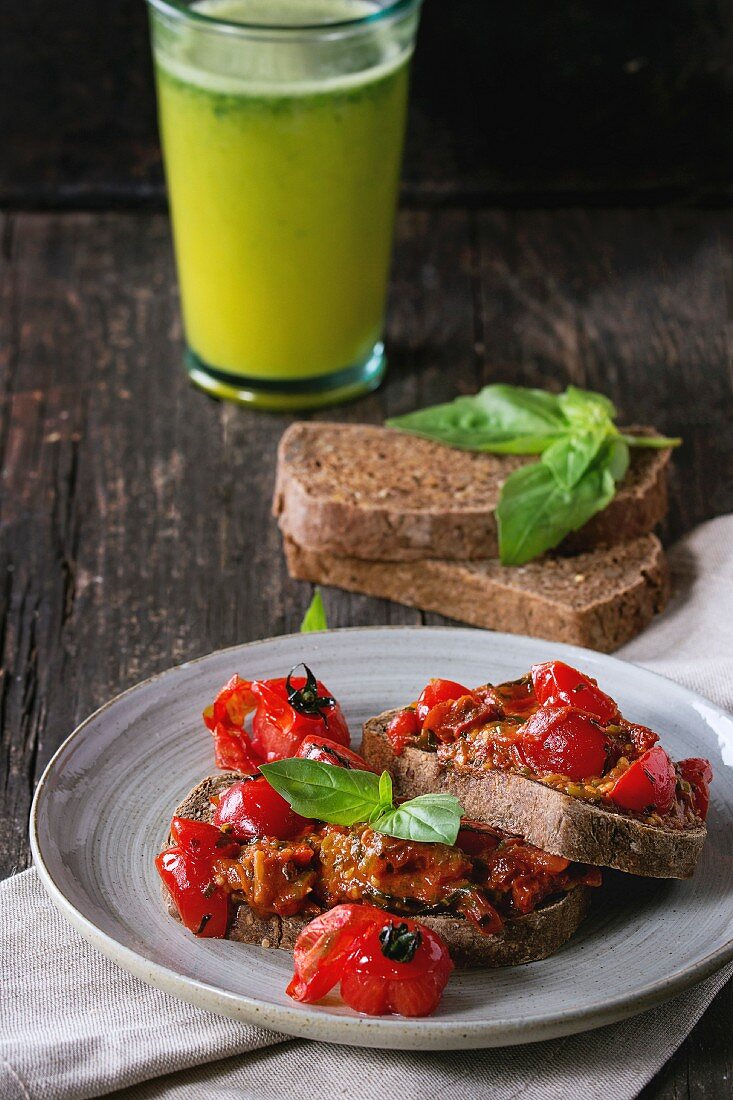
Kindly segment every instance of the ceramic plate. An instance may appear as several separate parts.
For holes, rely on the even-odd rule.
[[[733,957],[733,720],[706,700],[649,672],[597,653],[526,638],[463,629],[394,627],[358,629],[281,637],[221,651],[149,679],[107,704],[78,728],[55,755],[38,786],[31,817],[32,851],[43,883],[60,910],[93,945],[140,978],[205,1009],[294,1035],[355,1045],[425,1049],[495,1046],[545,1039],[597,1027],[640,1012],[682,991]],[[599,679],[629,718],[663,731],[665,744],[675,757],[707,755],[715,769],[708,839],[694,879],[686,883],[644,880],[608,873],[604,897],[572,940],[552,958],[516,968],[467,972],[453,976],[436,1015],[424,1020],[358,1017],[334,998],[323,1006],[301,1006],[287,999],[284,990],[292,970],[290,954],[223,941],[197,940],[164,913],[154,862],[174,807],[192,786],[212,771],[212,744],[199,715],[233,671],[251,679],[279,676],[304,658],[340,700],[357,742],[362,721],[372,714],[414,699],[430,676],[438,675],[471,684],[512,679],[551,656],[559,656]]]

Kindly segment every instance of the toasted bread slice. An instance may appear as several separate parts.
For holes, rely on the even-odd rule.
[[[570,556],[549,556],[516,568],[503,568],[497,560],[461,562],[438,559],[397,562],[370,562],[305,548],[286,538],[285,553],[291,577],[326,584],[435,612],[479,627],[535,636],[611,652],[643,630],[666,603],[669,585],[665,556],[655,535],[646,535],[624,544]]]
[[[422,915],[417,918],[444,937],[455,964],[462,967],[498,967],[535,961],[551,955],[568,940],[578,928],[589,908],[591,892],[586,886],[578,886],[558,900],[551,901],[529,914],[507,921],[501,933],[487,936],[480,933],[464,919],[448,916]],[[260,918],[246,904],[239,904],[236,909],[227,935],[228,939],[260,946],[292,950],[299,933],[312,917],[301,916]],[[202,821],[211,821],[213,816],[211,798],[242,777],[235,773],[224,773],[206,778],[191,791],[177,808],[174,815]],[[167,890],[163,885],[163,898],[172,917],[180,918]]]
[[[410,747],[398,756],[394,754],[385,730],[397,710],[391,710],[368,720],[364,727],[361,753],[374,768],[388,770],[392,776],[396,795],[401,798],[411,798],[425,793],[439,791],[452,794],[460,800],[467,815],[507,832],[521,835],[534,846],[569,860],[613,868],[639,876],[684,879],[692,875],[707,834],[705,827],[678,830],[651,826],[612,810],[580,800],[532,779],[499,770],[489,770],[477,777],[456,773],[441,766],[435,753]]]
[[[429,558],[464,560],[495,558],[499,552],[495,511],[504,480],[519,466],[536,460],[536,456],[510,456],[467,452],[384,427],[316,422],[298,422],[286,429],[279,446],[274,511],[284,535],[309,550],[368,560],[401,561]],[[668,450],[633,450],[628,472],[611,504],[563,542],[563,550],[589,549],[630,540],[650,532],[666,513]]]

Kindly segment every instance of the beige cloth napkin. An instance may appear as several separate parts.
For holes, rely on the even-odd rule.
[[[295,1040],[205,1013],[141,983],[96,952],[72,931],[47,899],[33,870],[0,884],[0,984],[0,1097],[4,1100],[76,1100],[110,1094],[118,1098],[172,1098],[178,1100],[242,1099],[273,1100],[350,1097],[356,1100],[474,1100],[478,1096],[507,1100],[626,1100],[636,1096],[684,1039],[733,970],[730,966],[672,1002],[629,1021],[562,1040],[496,1050],[423,1053],[361,1050]],[[666,614],[622,652],[625,657],[672,677],[733,711],[733,519],[730,515],[705,524],[675,547],[671,556],[677,591]]]

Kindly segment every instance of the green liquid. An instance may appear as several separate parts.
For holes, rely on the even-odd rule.
[[[307,75],[314,62],[304,55],[301,68],[296,50],[284,60],[287,70],[275,86],[255,75],[235,76],[236,58],[215,58],[194,48],[172,59],[156,52],[160,118],[185,324],[189,347],[207,364],[230,373],[266,379],[306,378],[336,372],[367,357],[381,335],[407,98],[407,58],[378,41],[368,46],[371,65],[354,77],[325,72],[317,81]],[[211,0],[200,8],[228,19],[236,12],[252,17],[252,0]],[[307,21],[356,5],[309,0]],[[272,8],[287,16],[294,4],[266,5],[273,23]],[[271,71],[274,56],[257,55]]]

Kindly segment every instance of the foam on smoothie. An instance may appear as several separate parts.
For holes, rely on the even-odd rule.
[[[399,38],[388,16],[383,24],[376,20],[365,33],[348,26],[380,11],[380,6],[370,0],[198,0],[190,10],[213,19],[255,28],[250,35],[237,33],[234,27],[229,34],[212,22],[209,29],[204,21],[197,21],[194,27],[175,23],[176,34],[157,43],[157,63],[171,76],[183,83],[226,95],[256,97],[312,95],[316,93],[353,90],[377,82],[404,63],[412,49]],[[341,39],[337,53],[332,47],[323,51],[298,27],[337,24],[331,33]],[[285,27],[268,34],[268,27]]]

